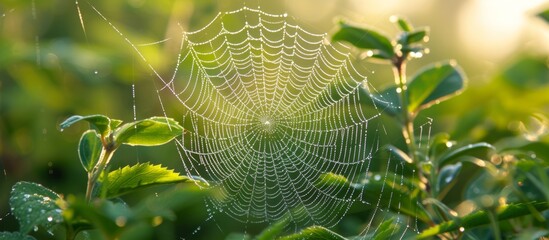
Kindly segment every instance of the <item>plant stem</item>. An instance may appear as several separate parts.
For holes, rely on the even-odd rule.
[[[402,133],[408,148],[408,154],[413,161],[416,165],[419,172],[419,179],[422,184],[421,188],[429,195],[430,190],[429,181],[423,171],[417,150],[414,132],[414,121],[416,113],[409,111],[408,106],[408,97],[406,81],[406,61],[407,55],[397,57],[392,61],[393,67],[393,71],[395,78],[395,82],[397,86],[397,92],[399,96],[402,115],[401,114],[402,128]]]
[[[111,147],[110,148],[108,144],[103,146],[100,156],[100,160],[99,161],[92,170],[92,171],[88,173],[88,178],[86,194],[86,199],[89,203],[91,201],[93,190],[96,183],[96,182],[110,160],[116,148]]]
[[[406,83],[406,63],[404,57],[397,57],[393,62],[393,70],[395,78],[395,82],[397,85],[397,92],[399,95],[402,114],[402,132],[406,143],[408,147],[409,154],[414,161],[418,161],[415,142],[413,121],[415,117],[413,113],[409,113],[408,108],[407,88]]]
[[[488,211],[488,214],[490,221],[493,233],[494,233],[494,239],[496,240],[500,240],[502,239],[499,226],[498,223],[495,210],[491,209]]]
[[[65,239],[68,240],[74,240],[76,236],[76,234],[71,224],[66,224],[65,222],[65,230],[66,228]]]

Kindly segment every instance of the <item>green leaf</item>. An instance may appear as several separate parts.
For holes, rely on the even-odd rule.
[[[16,218],[20,225],[20,232],[24,234],[29,232],[39,226],[44,226],[47,230],[51,230],[56,225],[63,222],[62,211],[56,203],[61,198],[56,193],[36,183],[24,182],[17,182],[12,188],[9,202],[11,207],[12,213]]]
[[[422,29],[415,30],[412,32],[405,33],[405,38],[403,39],[406,44],[410,44],[419,42],[424,41],[425,41],[425,38],[429,32],[429,29],[425,28],[420,28]]]
[[[323,187],[329,186],[333,187],[336,186],[340,186],[340,187],[348,184],[348,181],[346,177],[342,175],[337,174],[330,172],[326,173],[324,173],[320,175],[317,182],[317,186],[325,186]]]
[[[290,223],[289,218],[290,217],[285,216],[273,224],[272,224],[267,228],[263,230],[260,234],[255,237],[256,240],[265,240],[276,239],[276,237],[280,235],[288,225]]]
[[[393,21],[399,26],[402,31],[408,32],[412,31],[413,28],[410,22],[407,20],[399,16],[392,16],[391,19]]]
[[[178,184],[174,188],[161,193],[157,196],[154,195],[147,198],[140,202],[134,209],[134,214],[140,218],[151,219],[156,217],[160,217],[170,219],[175,219],[174,211],[184,208],[195,206],[204,200],[204,196],[210,194],[209,189],[202,188],[193,184],[189,185],[184,185]]]
[[[442,233],[459,230],[462,226],[466,230],[472,228],[488,224],[490,223],[489,213],[485,210],[478,210],[464,217],[442,223],[427,229],[417,236],[417,239],[426,239]],[[497,220],[505,220],[519,217],[531,214],[532,207],[538,211],[543,211],[549,208],[549,202],[537,202],[535,203],[514,203],[499,207],[496,211]]]
[[[398,225],[394,223],[394,219],[392,217],[391,219],[384,221],[378,226],[374,232],[366,234],[365,236],[361,237],[361,239],[386,240],[384,239],[394,239],[395,235],[396,234],[400,234],[398,231],[399,227]]]
[[[183,134],[184,129],[180,126],[178,122],[170,118],[160,117],[153,117],[147,119],[124,124],[119,128],[115,130],[114,137],[116,144],[125,144],[135,146],[155,146],[164,144]]]
[[[451,62],[449,63],[440,63],[429,66],[414,76],[408,86],[408,110],[413,113],[429,107],[434,104],[444,100],[452,96],[461,92],[465,85],[465,76],[457,65]]]
[[[0,232],[0,239],[5,240],[35,240],[35,238],[29,235],[26,235],[19,232]]]
[[[440,156],[438,160],[440,166],[447,164],[460,157],[467,156],[472,156],[484,159],[488,156],[487,151],[496,150],[491,144],[483,142],[471,144],[454,149],[451,149]]]
[[[547,60],[546,56],[541,57],[525,56],[527,57],[522,57],[515,61],[503,72],[502,77],[503,80],[510,85],[520,90],[537,90],[549,86],[549,69],[547,65]]]
[[[103,115],[93,115],[83,116],[75,115],[68,118],[60,124],[61,131],[69,127],[73,124],[80,121],[86,121],[90,123],[102,136],[106,136],[110,131],[111,127],[111,120],[107,117]],[[120,120],[115,120],[118,121]]]
[[[114,119],[110,119],[110,129],[115,129],[119,126],[120,126],[123,121],[122,120]]]
[[[101,140],[97,134],[96,130],[89,130],[84,132],[80,140],[79,145],[78,152],[80,160],[84,168],[88,172],[90,172],[99,160],[102,149],[102,144]]]
[[[326,228],[319,226],[313,226],[302,230],[300,232],[282,237],[281,240],[290,240],[295,239],[304,240],[308,239],[323,240],[345,240],[346,238]]]
[[[383,35],[379,33],[372,30],[355,27],[342,22],[340,22],[340,27],[339,31],[335,33],[332,37],[332,41],[346,41],[359,48],[364,49],[371,50],[375,52],[374,54],[379,54],[380,58],[391,60],[395,54],[393,47],[389,39]]]
[[[549,23],[549,9],[547,9],[537,14],[537,16],[541,18],[547,23]]]
[[[439,154],[444,152],[450,147],[454,145],[455,143],[450,140],[450,135],[447,133],[440,133],[435,135],[432,139],[428,149],[429,149],[429,156],[434,157],[438,156]]]
[[[436,192],[440,193],[440,191],[446,187],[449,184],[454,181],[460,172],[462,167],[462,163],[458,161],[458,163],[451,165],[444,166],[440,171],[439,175],[438,176],[437,183],[435,188]]]
[[[394,156],[396,156],[401,162],[409,164],[413,164],[414,162],[406,153],[396,147],[392,145],[387,145],[383,147]]]
[[[406,178],[398,182],[392,181],[393,177],[384,177],[378,174],[373,174],[371,177],[367,178],[365,184],[353,184],[354,189],[362,189],[362,199],[378,199],[377,205],[382,208],[388,208],[393,212],[413,217],[418,219],[421,221],[426,222],[430,221],[429,215],[425,210],[417,197],[417,193],[410,180]],[[396,173],[387,173],[391,175]]]
[[[425,210],[417,198],[417,193],[415,193],[410,180],[405,178],[396,182],[392,181],[393,177],[383,177],[379,174],[375,174],[367,178],[361,183],[354,183],[348,182],[346,178],[340,175],[329,173],[325,173],[320,176],[316,185],[324,191],[333,193],[335,197],[341,197],[346,196],[350,193],[354,194],[352,198],[369,199],[379,199],[377,206],[384,208],[388,208],[392,211],[398,213],[403,214],[417,218],[423,221],[429,221],[429,217]]]
[[[125,203],[117,199],[110,200],[102,199],[96,199],[90,203],[83,198],[79,198],[69,195],[67,198],[64,215],[68,222],[75,229],[83,230],[93,228],[102,232],[107,239],[136,239],[134,234],[142,233],[149,234],[151,229],[161,223],[166,219],[173,220],[177,217],[174,211],[184,208],[189,208],[204,202],[204,196],[209,192],[193,184],[181,184],[166,191],[156,194],[152,194],[140,201],[135,207],[131,208]],[[146,235],[142,235],[143,239],[148,239]],[[140,232],[140,227],[147,228]]]
[[[371,99],[378,109],[382,112],[386,113],[391,116],[395,117],[396,116],[400,116],[401,111],[400,104],[399,96],[396,90],[396,86],[393,86],[386,89],[378,94],[371,94],[369,95]]]
[[[73,225],[74,229],[76,224],[86,229],[92,228],[100,230],[109,239],[115,239],[120,233],[122,231],[121,226],[130,220],[131,220],[132,214],[128,209],[127,205],[123,203],[116,203],[112,201],[101,199],[99,199],[91,203],[81,198],[77,198],[71,195],[67,197],[65,213],[64,214],[67,221]]]
[[[109,172],[108,175],[102,175],[98,181],[102,183],[99,192],[101,193],[105,193],[107,198],[115,197],[142,188],[155,185],[182,182],[197,182],[197,181],[186,176],[182,176],[175,172],[159,165],[151,165],[148,163],[143,163],[131,166],[127,166],[123,168]]]

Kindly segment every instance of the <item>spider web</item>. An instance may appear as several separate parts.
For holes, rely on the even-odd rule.
[[[329,44],[325,34],[314,34],[290,22],[288,16],[269,14],[256,9],[243,8],[237,11],[221,13],[207,26],[197,31],[184,33],[179,63],[172,78],[165,82],[159,92],[174,95],[179,103],[188,110],[183,120],[189,130],[178,143],[184,156],[184,163],[188,172],[195,172],[219,185],[218,194],[211,199],[217,209],[223,209],[226,214],[242,222],[272,222],[287,216],[293,222],[308,224],[332,225],[338,222],[351,205],[354,194],[351,188],[335,185],[322,184],[322,178],[331,177],[327,173],[343,176],[352,180],[365,171],[377,147],[366,144],[370,136],[368,126],[370,121],[380,115],[368,115],[360,102],[360,89],[366,77],[354,68],[344,46]]]
[[[244,7],[239,10],[219,13],[209,24],[199,30],[187,32],[182,30],[176,64],[168,76],[163,76],[149,63],[158,81],[156,90],[165,116],[180,119],[186,130],[182,138],[177,140],[178,150],[186,172],[189,176],[197,175],[211,182],[216,193],[206,203],[221,213],[243,223],[271,223],[285,219],[296,227],[314,225],[335,226],[355,203],[373,205],[372,216],[385,211],[379,207],[385,200],[393,201],[393,193],[388,190],[376,199],[362,199],[364,189],[349,187],[354,183],[364,183],[368,179],[379,181],[390,179],[393,183],[403,185],[403,166],[390,163],[390,159],[374,159],[380,147],[380,135],[383,129],[378,123],[382,112],[372,100],[374,89],[368,82],[365,70],[354,66],[348,47],[342,44],[330,42],[327,34],[317,34],[299,26],[294,19],[284,14],[271,14],[258,9]],[[134,44],[98,11],[93,9],[134,48],[143,60],[147,62],[138,45]],[[371,217],[363,234],[378,230],[371,228],[375,220]],[[384,174],[371,174],[374,168]],[[172,105],[176,106],[175,114],[169,110]],[[377,95],[376,101],[383,101],[383,96]],[[380,165],[375,160],[386,161]]]

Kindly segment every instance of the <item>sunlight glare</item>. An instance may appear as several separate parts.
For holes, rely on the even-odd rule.
[[[533,17],[531,11],[544,2],[543,0],[520,1],[514,0],[472,0],[465,3],[459,14],[459,35],[467,51],[472,52],[488,60],[495,61],[503,59],[514,51],[524,36],[526,24]]]

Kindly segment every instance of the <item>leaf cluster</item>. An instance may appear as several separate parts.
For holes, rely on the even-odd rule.
[[[78,155],[81,163],[88,176],[88,183],[85,198],[70,194],[66,198],[37,183],[21,182],[14,185],[11,192],[10,203],[13,213],[20,225],[20,231],[16,233],[2,232],[0,237],[9,239],[18,238],[35,239],[27,233],[42,228],[49,232],[62,229],[67,239],[75,239],[79,232],[90,230],[99,230],[106,239],[134,239],[152,235],[154,228],[166,220],[174,220],[176,210],[195,204],[206,196],[208,183],[199,178],[181,175],[173,170],[149,162],[141,163],[109,171],[109,164],[114,153],[121,145],[138,146],[158,146],[169,142],[184,133],[184,129],[173,119],[162,117],[155,117],[123,124],[122,120],[112,119],[102,115],[91,115],[87,116],[72,116],[60,124],[61,130],[81,121],[89,122],[90,128],[82,134],[78,148]],[[181,183],[194,183],[189,185],[175,187],[157,196],[151,196],[144,199],[132,209],[118,197],[150,186]]]

